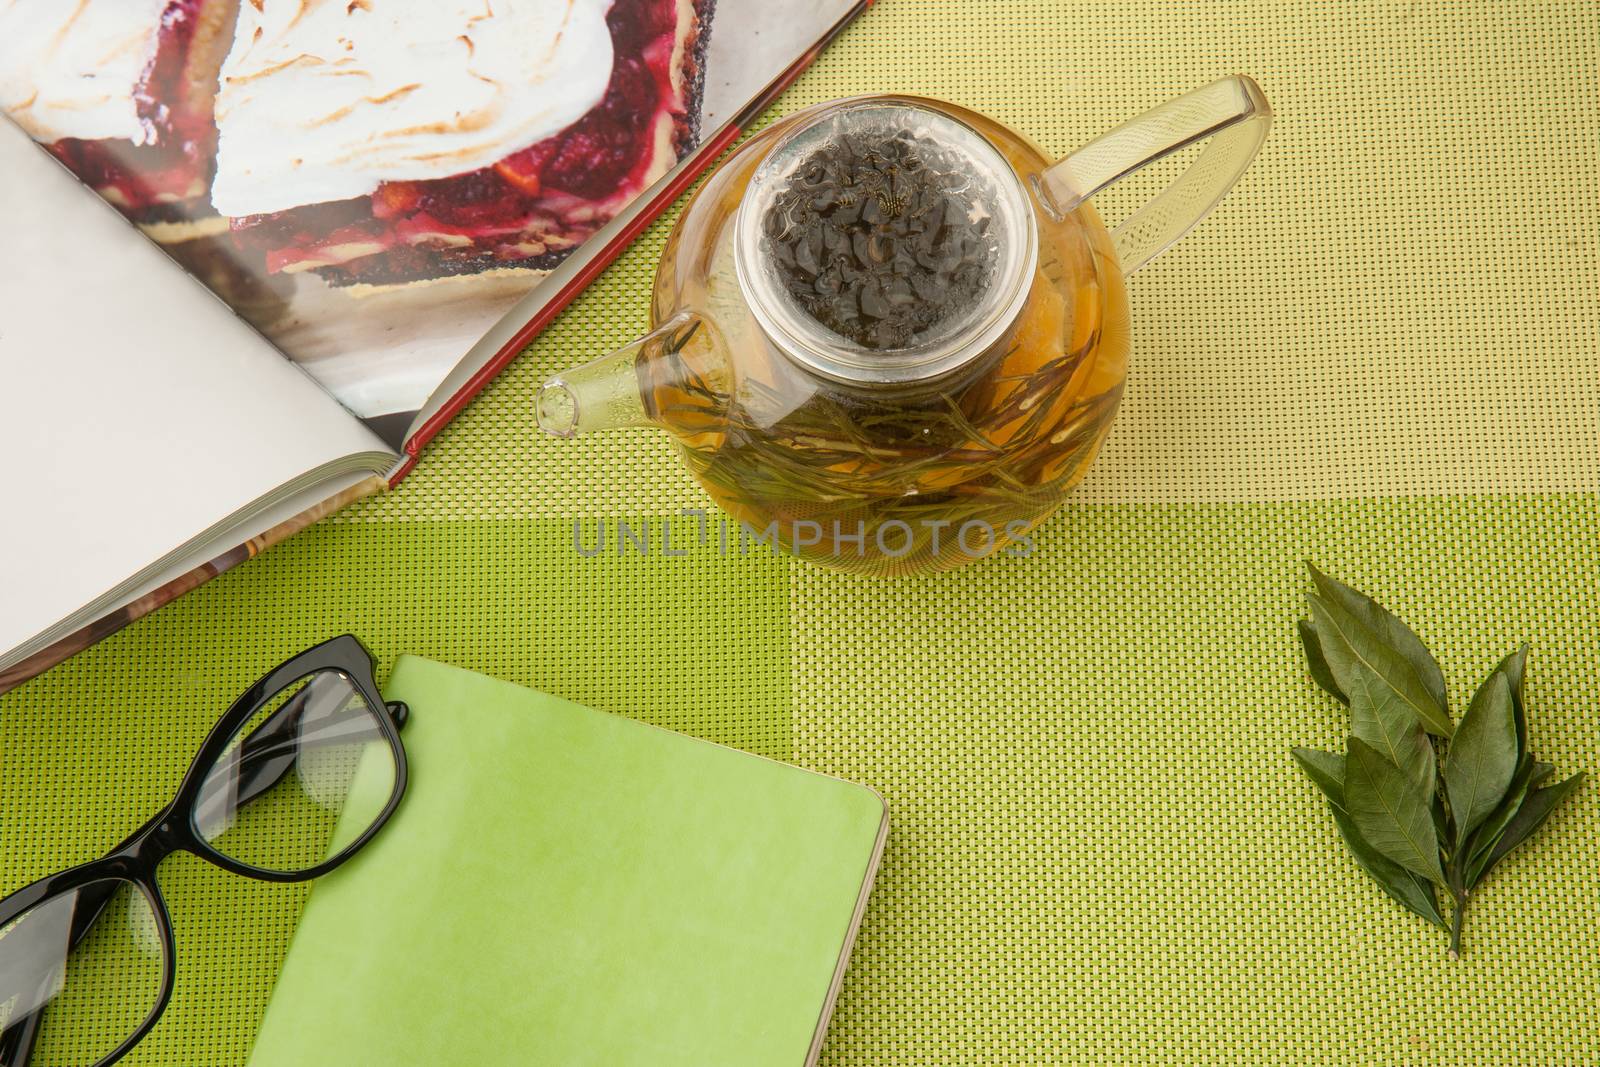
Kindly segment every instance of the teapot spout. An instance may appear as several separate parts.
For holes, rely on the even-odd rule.
[[[685,312],[671,318],[656,329],[599,358],[551,377],[538,388],[535,408],[538,428],[554,436],[568,439],[596,430],[653,425],[646,406],[641,365],[665,345],[679,347],[702,324],[698,316]]]

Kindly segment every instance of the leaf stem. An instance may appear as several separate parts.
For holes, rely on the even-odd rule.
[[[1454,904],[1451,921],[1449,955],[1452,960],[1458,960],[1462,957],[1461,938],[1468,896],[1466,891],[1458,891],[1452,886],[1450,891]]]

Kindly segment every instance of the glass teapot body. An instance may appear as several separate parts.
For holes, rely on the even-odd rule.
[[[953,370],[924,379],[889,383],[838,380],[790,357],[758,320],[737,279],[734,219],[752,178],[788,128],[816,117],[801,114],[753,139],[704,185],[669,239],[655,280],[652,321],[666,324],[687,313],[704,321],[681,341],[644,347],[636,364],[647,416],[672,434],[687,465],[718,504],[753,534],[774,538],[793,553],[833,567],[881,573],[948,568],[1017,544],[1082,475],[1110,426],[1121,394],[1129,347],[1127,296],[1109,235],[1087,202],[1057,220],[1035,210],[1039,253],[1024,303],[1000,337]],[[1042,172],[1050,162],[1006,128],[968,111],[918,100],[916,105],[940,107],[982,134],[1020,175]]]
[[[620,351],[552,379],[539,394],[540,424],[561,436],[601,426],[649,425],[669,432],[688,468],[733,522],[728,529],[740,548],[763,541],[830,568],[878,575],[937,572],[997,553],[1030,554],[1031,532],[1081,479],[1109,430],[1122,393],[1129,352],[1129,308],[1123,279],[1131,257],[1098,217],[1067,163],[1053,164],[1024,138],[979,114],[943,102],[885,95],[828,103],[793,116],[749,141],[714,172],[686,207],[664,248],[652,292],[652,332]],[[988,193],[929,194],[899,182],[892,149],[883,184],[845,190],[849,224],[822,229],[806,198],[821,187],[825,215],[839,216],[817,172],[814,159],[788,167],[787,201],[757,188],[806,130],[820,144],[838,140],[829,124],[867,107],[892,124],[914,114],[980,139]],[[947,237],[959,206],[967,242],[985,243],[993,263],[985,276],[943,269],[958,260],[958,237]],[[897,294],[922,327],[948,303],[952,314],[913,336],[909,325],[873,348],[895,319]],[[772,290],[786,285],[806,307],[849,316],[819,329]],[[773,252],[770,277],[753,277],[757,247]],[[881,274],[854,275],[848,265],[883,255]],[[828,249],[856,282],[843,295]],[[893,135],[915,152],[930,128]],[[1010,213],[969,204],[1009,197]],[[769,221],[785,203],[789,224]]]

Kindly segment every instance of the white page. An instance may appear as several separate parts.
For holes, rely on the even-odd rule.
[[[392,452],[213,296],[11,124],[0,119],[0,201],[8,206],[7,240],[0,248],[0,657],[149,568],[230,516],[314,470],[357,456],[381,469]]]

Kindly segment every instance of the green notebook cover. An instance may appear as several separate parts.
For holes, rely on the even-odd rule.
[[[411,774],[407,795],[393,820],[362,853],[314,887],[254,1047],[252,1067],[499,1065],[799,1066],[815,1060],[888,826],[883,800],[866,788],[576,705],[554,697],[414,657],[401,657],[386,692],[413,709],[404,733]]]

